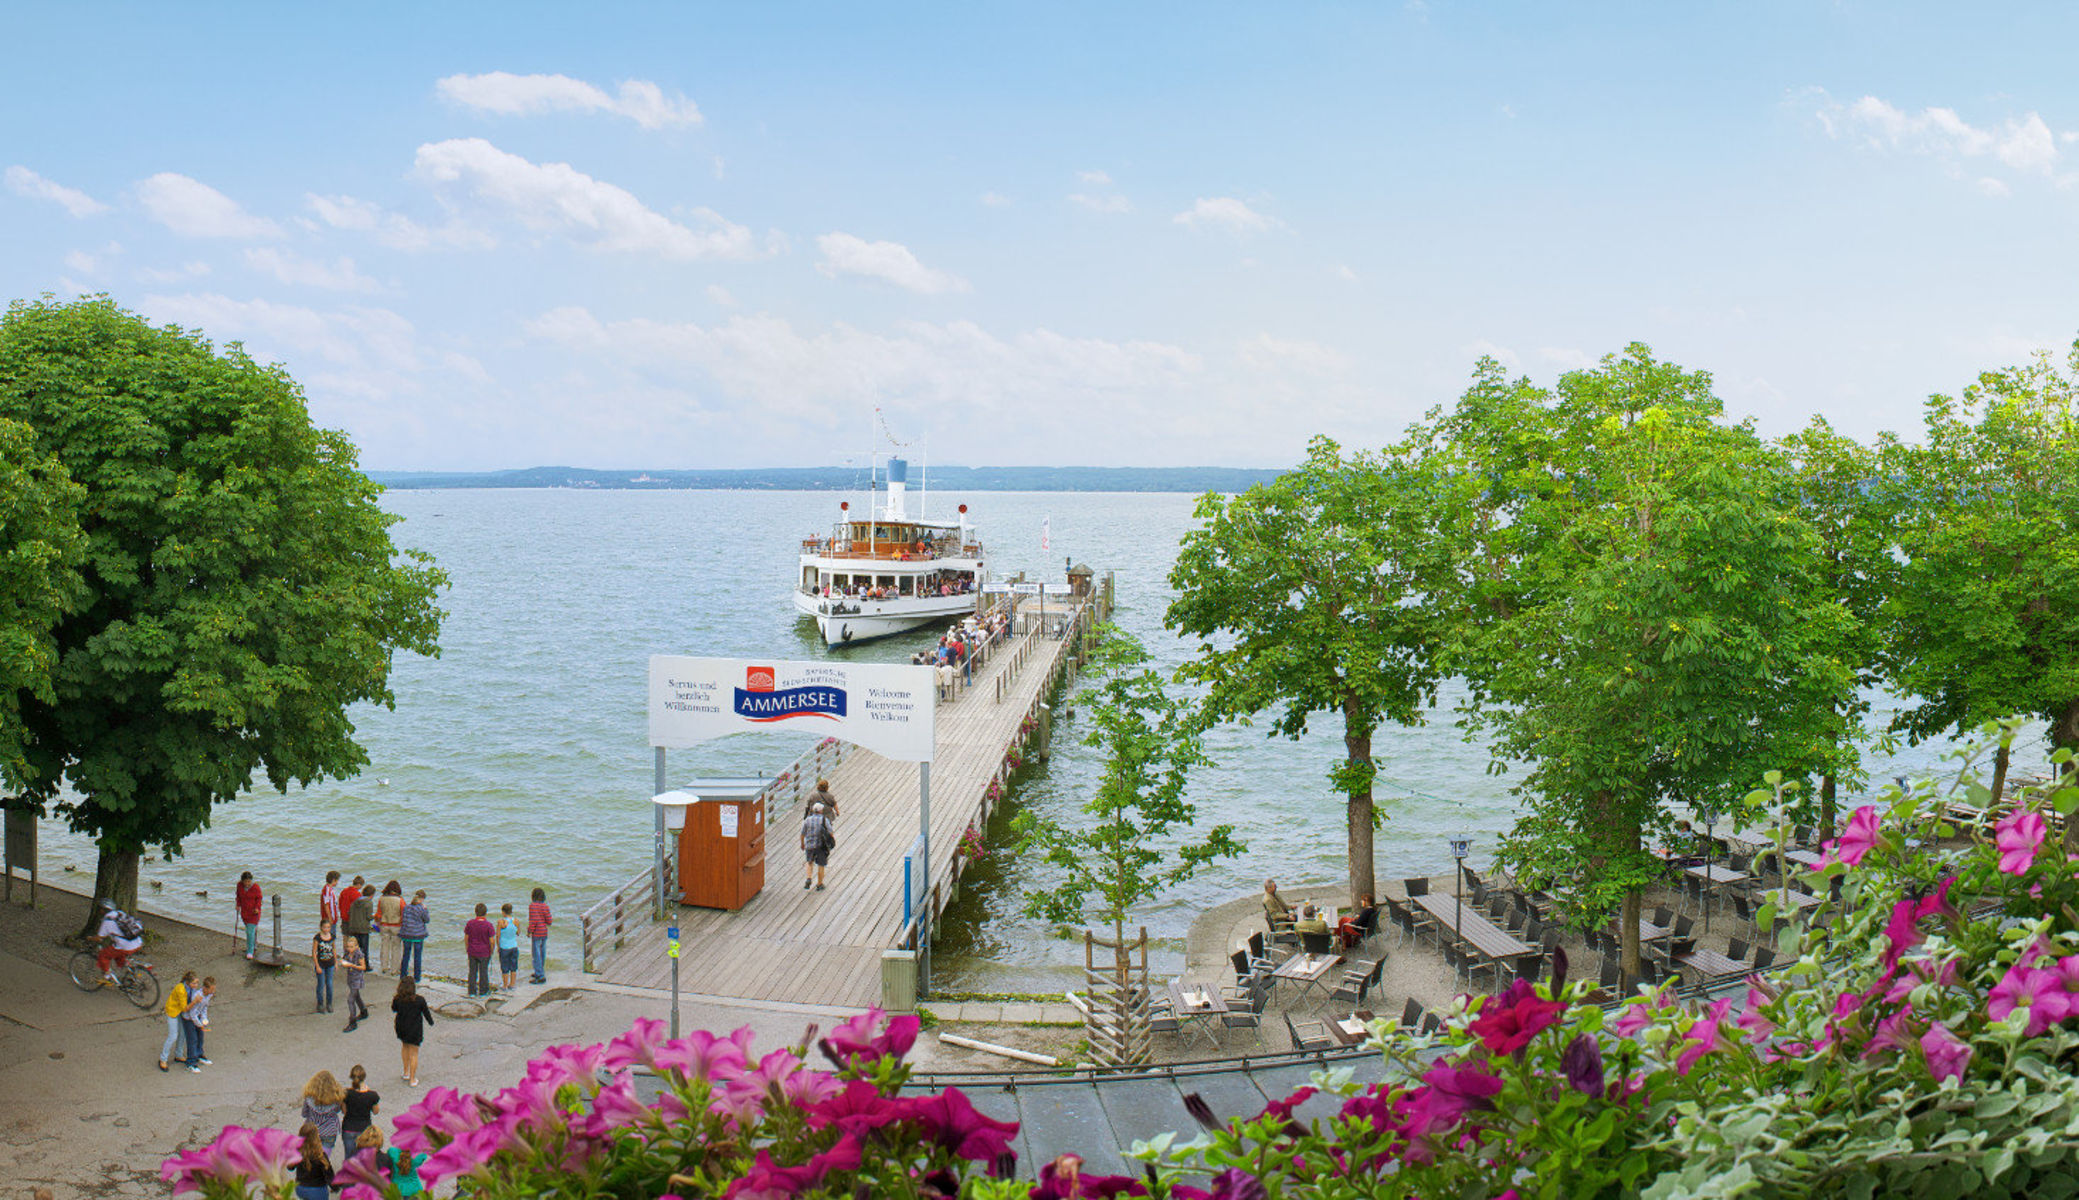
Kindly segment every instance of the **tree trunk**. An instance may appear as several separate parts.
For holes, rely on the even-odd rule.
[[[1991,789],[1990,808],[1997,811],[2000,807],[2010,763],[2010,746],[2003,741],[1996,749],[1993,778]]]
[[[113,850],[104,845],[99,849],[94,894],[90,899],[85,923],[80,932],[82,938],[96,935],[99,922],[95,902],[101,898],[110,898],[118,909],[136,912],[140,852]]]
[[[1820,794],[1819,837],[1822,841],[1833,838],[1835,821],[1837,816],[1836,793],[1836,779],[1834,775],[1828,774],[1821,778]]]
[[[1626,893],[1621,908],[1621,943],[1621,968],[1623,975],[1623,985],[1627,990],[1636,983],[1643,973],[1643,967],[1638,925],[1642,908],[1642,893],[1636,889]]]
[[[2079,784],[2079,697],[2068,702],[2062,715],[2050,728],[2050,739],[2054,748],[2073,750],[2076,759],[2064,766],[2065,784]],[[2079,853],[2079,812],[2065,819],[2063,841],[2067,853]]]
[[[1363,895],[1377,895],[1374,877],[1374,802],[1370,776],[1371,740],[1369,736],[1346,735],[1347,758],[1351,764],[1365,767],[1363,789],[1350,791],[1347,805],[1350,902],[1353,909],[1359,906]]]

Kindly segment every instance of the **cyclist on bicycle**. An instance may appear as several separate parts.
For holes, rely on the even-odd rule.
[[[111,986],[117,983],[116,971],[126,966],[131,955],[142,948],[143,927],[140,921],[116,908],[110,900],[104,898],[96,902],[104,912],[96,934],[104,943],[97,955],[97,962],[104,976],[104,986]]]

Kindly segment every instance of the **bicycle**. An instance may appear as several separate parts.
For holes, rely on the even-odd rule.
[[[117,971],[116,989],[139,1009],[151,1010],[161,997],[161,986],[150,964],[134,958]],[[70,979],[83,991],[92,992],[103,986],[104,978],[98,959],[98,951],[90,949],[77,952],[69,962]]]

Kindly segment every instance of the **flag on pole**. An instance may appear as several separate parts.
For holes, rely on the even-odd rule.
[[[1051,518],[1050,514],[1043,518],[1041,536],[1041,548],[1044,553],[1050,551],[1050,532]]]

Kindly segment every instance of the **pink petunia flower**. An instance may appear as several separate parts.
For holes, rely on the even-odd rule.
[[[1870,1058],[1886,1050],[1910,1050],[1916,1041],[1906,1027],[1912,1015],[1909,1006],[1879,1020],[1871,1039],[1863,1053],[1863,1058]]]
[[[1894,980],[1884,998],[1889,1003],[1901,1003],[1919,986],[1930,983],[1945,987],[1954,986],[1958,984],[1957,961],[1953,958],[1945,960],[1938,965],[1925,957],[1905,963],[1907,970]]]
[[[1770,1003],[1769,998],[1750,983],[1747,990],[1745,1009],[1734,1019],[1734,1024],[1746,1031],[1748,1043],[1758,1045],[1766,1042],[1776,1033],[1777,1025],[1762,1014],[1762,1010]]]
[[[1824,844],[1822,862],[1813,870],[1820,871],[1837,862],[1856,867],[1874,846],[1879,836],[1880,823],[1877,809],[1873,806],[1862,806],[1852,814],[1840,837]]]
[[[1610,1022],[1609,1028],[1616,1036],[1628,1038],[1633,1037],[1654,1023],[1658,1013],[1670,1006],[1665,995],[1656,995],[1650,1000],[1636,1000],[1629,1002],[1620,1015]]]
[[[259,1182],[270,1194],[292,1182],[291,1169],[300,1151],[300,1141],[290,1132],[272,1129],[255,1129],[233,1126],[224,1128],[210,1144],[169,1158],[160,1167],[161,1180],[172,1184],[174,1194],[186,1191],[203,1192],[208,1182]]]
[[[1993,988],[1988,998],[1988,1012],[1993,1020],[2003,1020],[2017,1009],[2025,1008],[2028,1013],[2026,1036],[2037,1036],[2064,1019],[2071,1009],[2060,973],[2026,966],[2018,961]]]
[[[1711,1004],[1705,1015],[1692,1025],[1685,1035],[1684,1048],[1677,1057],[1676,1066],[1678,1075],[1686,1075],[1703,1056],[1721,1049],[1720,1026],[1732,1006],[1729,998]]]
[[[1932,1076],[1939,1082],[1960,1077],[1968,1067],[1974,1052],[1970,1045],[1956,1038],[1939,1020],[1919,1040]]]
[[[1479,1037],[1490,1053],[1499,1056],[1513,1055],[1522,1050],[1539,1032],[1559,1022],[1565,1011],[1565,1004],[1540,998],[1531,984],[1518,979],[1500,996],[1483,1005],[1480,1014],[1469,1026],[1469,1031]]]
[[[1996,847],[2000,853],[1999,871],[2018,876],[2026,874],[2045,839],[2048,827],[2043,815],[2031,809],[2017,809],[1994,823]]]

